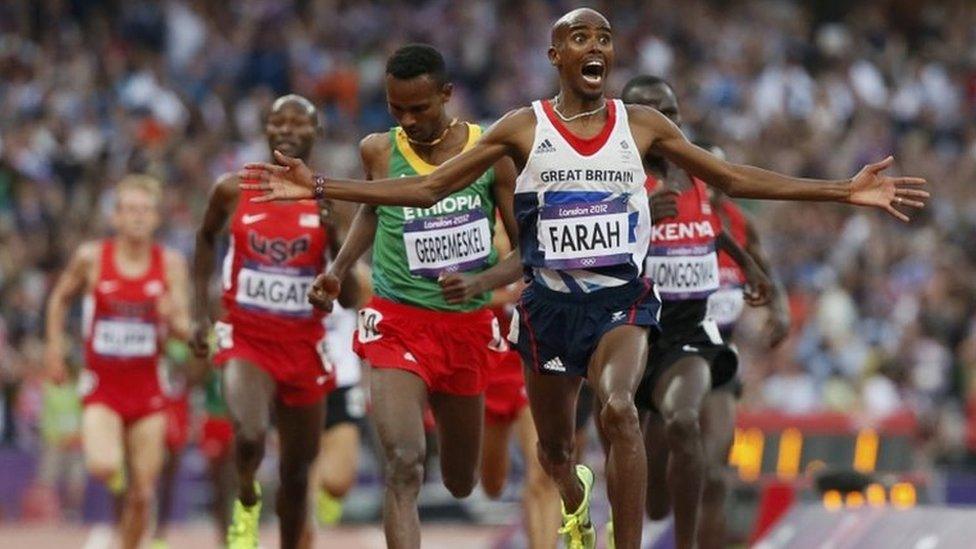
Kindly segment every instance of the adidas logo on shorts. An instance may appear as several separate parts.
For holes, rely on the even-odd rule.
[[[542,365],[543,370],[559,372],[565,372],[566,370],[560,357],[557,356],[551,359]]]
[[[535,150],[535,154],[538,154],[555,152],[557,151],[548,138],[546,138],[539,144]]]

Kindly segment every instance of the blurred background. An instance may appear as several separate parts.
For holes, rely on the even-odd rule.
[[[927,177],[934,197],[908,226],[877,213],[833,205],[745,204],[757,223],[763,243],[789,292],[793,318],[792,336],[774,353],[764,347],[762,310],[748,313],[735,336],[743,355],[745,392],[733,460],[739,481],[730,503],[731,526],[744,541],[753,533],[771,485],[787,484],[806,500],[821,498],[810,482],[818,470],[849,467],[875,476],[892,502],[976,504],[976,169],[976,12],[971,1],[640,0],[586,3],[606,14],[614,27],[616,63],[609,90],[616,95],[628,78],[644,72],[666,77],[678,92],[688,136],[720,145],[731,159],[806,177],[847,178],[865,163],[895,154],[895,172]],[[490,122],[511,108],[554,94],[557,80],[546,58],[551,22],[578,2],[534,0],[513,1],[165,0],[6,0],[0,3],[0,545],[27,525],[78,524],[107,516],[108,500],[78,472],[77,413],[70,396],[54,398],[42,375],[43,304],[54,279],[80,241],[105,234],[113,184],[128,171],[149,172],[165,182],[163,241],[189,256],[209,188],[219,174],[267,156],[261,116],[275,96],[292,91],[311,98],[325,113],[326,132],[312,163],[337,176],[360,174],[357,144],[362,135],[391,126],[382,88],[385,58],[404,42],[430,42],[444,52],[455,87],[451,108],[461,118]],[[502,505],[476,497],[460,505],[442,497],[436,477],[425,495],[425,517],[498,527],[456,531],[489,547],[517,542],[517,487]],[[206,530],[208,491],[202,459],[191,441],[179,476],[176,517]],[[380,486],[367,435],[358,486],[349,501],[348,523],[377,522]],[[52,471],[38,475],[44,454],[60,456]],[[788,454],[799,436],[802,448],[793,466]],[[381,542],[375,526],[365,526],[374,546]]]

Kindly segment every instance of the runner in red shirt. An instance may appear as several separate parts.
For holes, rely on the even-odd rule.
[[[240,192],[236,175],[225,175],[217,181],[197,236],[194,277],[196,331],[193,342],[194,352],[201,357],[209,352],[207,337],[210,329],[208,286],[214,266],[216,238],[227,226],[230,245],[223,262],[222,281],[224,318],[214,325],[218,349],[213,362],[223,369],[224,397],[234,426],[239,490],[227,539],[229,549],[256,547],[261,504],[260,487],[254,478],[263,457],[266,433],[271,426],[272,406],[281,442],[280,488],[277,507],[282,548],[297,548],[306,530],[308,471],[318,451],[319,435],[324,419],[323,396],[335,385],[332,369],[322,353],[324,334],[321,312],[309,305],[306,295],[315,275],[325,268],[327,252],[334,241],[329,204],[308,200],[285,204],[258,204],[249,199],[258,193]],[[308,160],[319,127],[316,109],[304,96],[286,95],[275,100],[265,123],[269,147]]]
[[[153,242],[153,234],[159,224],[160,183],[148,176],[134,175],[126,177],[115,187],[116,203],[113,221],[117,236],[80,245],[52,291],[47,308],[45,361],[49,373],[56,382],[64,379],[66,370],[64,358],[67,347],[63,329],[70,301],[81,292],[86,293],[84,321],[86,368],[79,383],[83,396],[82,439],[87,470],[120,496],[124,489],[124,501],[119,528],[122,547],[137,547],[145,531],[164,452],[166,421],[163,411],[167,401],[161,390],[158,374],[159,359],[166,336],[186,338],[189,331],[187,296],[187,269],[184,259],[176,252]],[[128,465],[128,487],[125,480],[124,464]]]

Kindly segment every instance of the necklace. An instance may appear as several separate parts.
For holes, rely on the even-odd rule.
[[[590,111],[582,112],[572,116],[566,117],[560,112],[556,106],[557,96],[552,99],[551,103],[553,111],[565,122],[569,122],[581,118],[596,114],[606,108],[606,100],[605,98],[600,106]]]
[[[409,143],[413,145],[424,146],[430,147],[431,146],[435,146],[441,142],[445,139],[450,129],[458,123],[457,118],[453,118],[449,124],[444,129],[439,137],[429,142],[419,141],[410,138],[409,135],[406,136]]]

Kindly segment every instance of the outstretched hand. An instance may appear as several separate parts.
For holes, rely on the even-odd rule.
[[[238,187],[243,190],[260,191],[265,193],[250,200],[254,202],[289,201],[313,198],[315,184],[312,170],[300,159],[287,156],[276,150],[273,155],[280,164],[262,163],[249,163],[237,174],[241,182]]]
[[[876,207],[884,210],[894,217],[904,222],[909,222],[909,216],[895,207],[920,208],[925,206],[924,200],[930,196],[928,192],[916,187],[927,184],[925,179],[913,177],[891,177],[881,173],[886,169],[891,166],[895,159],[891,155],[881,161],[867,165],[858,172],[852,180],[849,202],[856,205]]]

